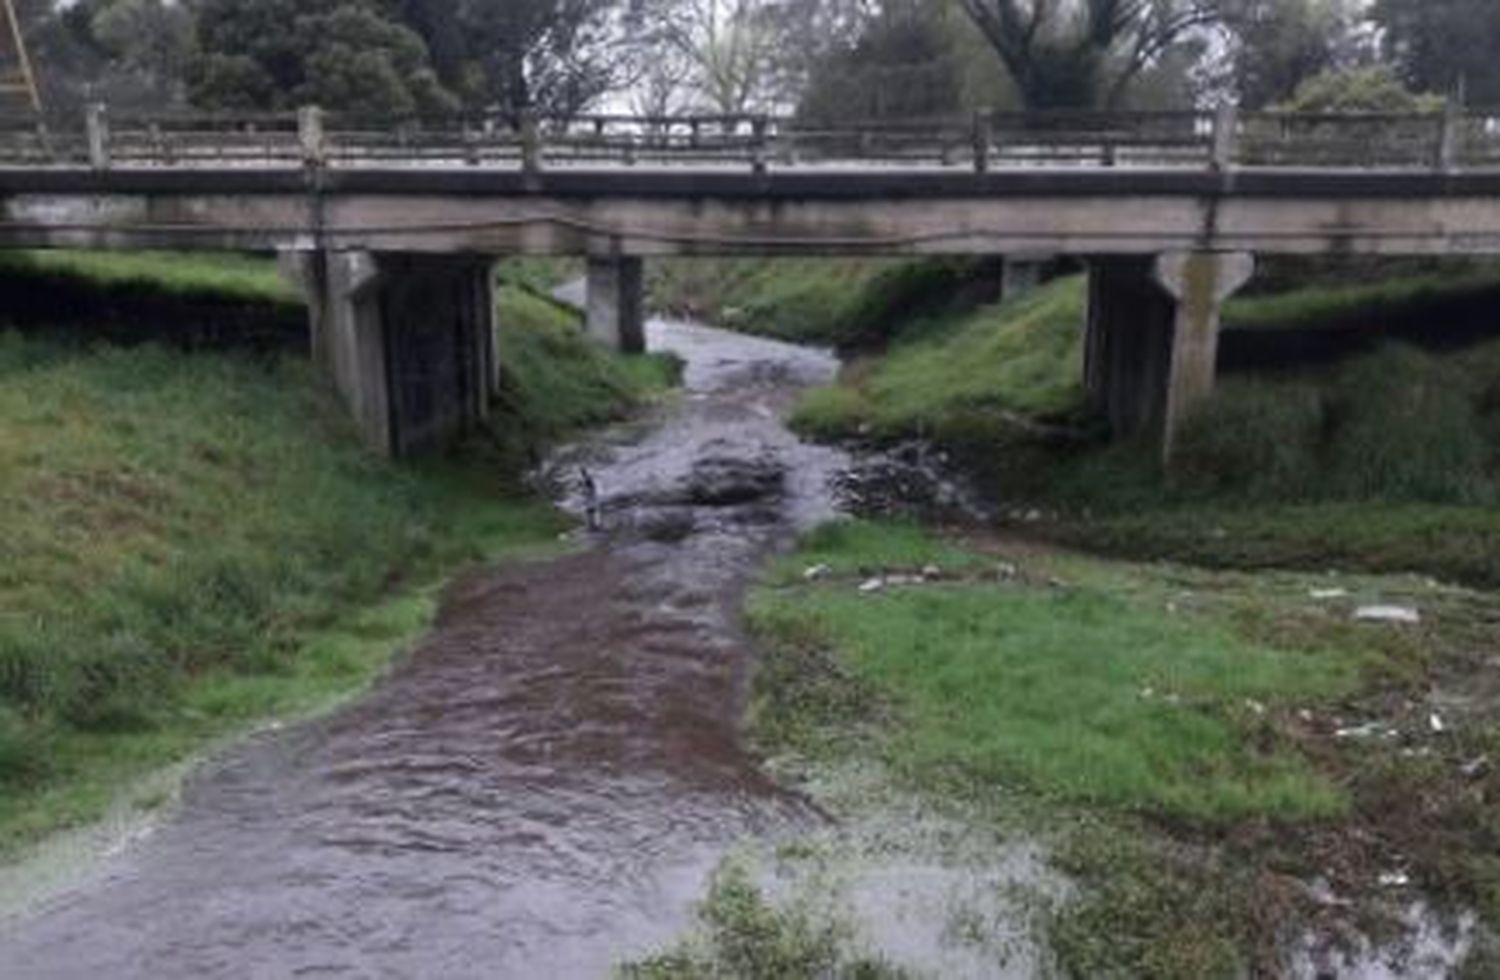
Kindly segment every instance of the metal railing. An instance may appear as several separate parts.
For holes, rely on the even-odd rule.
[[[348,169],[433,166],[510,168],[532,173],[548,169],[651,166],[768,170],[787,168],[959,168],[981,172],[1010,168],[1149,167],[1153,168],[1346,167],[1423,169],[1500,168],[1500,113],[1449,110],[1422,114],[1242,114],[1237,111],[978,113],[962,118],[830,122],[777,116],[689,116],[651,117],[608,115],[545,118],[474,115],[395,120],[331,114],[309,107],[296,113],[113,115],[96,104],[74,123],[39,123],[33,118],[0,118],[0,167],[185,168],[271,167]]]

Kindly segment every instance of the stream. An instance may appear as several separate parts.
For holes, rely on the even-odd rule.
[[[479,569],[450,585],[434,628],[369,696],[323,719],[254,736],[201,767],[188,781],[180,806],[160,827],[114,856],[85,883],[0,929],[0,973],[14,978],[182,977],[599,977],[621,960],[660,948],[683,932],[713,870],[737,841],[817,826],[823,821],[806,801],[778,787],[744,755],[736,735],[751,654],[737,612],[751,576],[771,551],[839,510],[830,488],[849,462],[839,451],[802,444],[780,421],[799,389],[832,379],[838,363],[828,354],[686,324],[653,322],[651,349],[673,351],[685,361],[684,392],[648,417],[560,453],[549,467],[566,507],[597,514],[598,531],[579,531],[583,547],[557,558]]]

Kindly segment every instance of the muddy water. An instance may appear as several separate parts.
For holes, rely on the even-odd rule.
[[[713,866],[738,839],[817,823],[807,806],[769,781],[741,753],[735,731],[749,654],[735,616],[747,579],[770,547],[833,513],[828,479],[844,462],[837,452],[800,445],[778,418],[798,388],[830,378],[837,364],[820,353],[689,326],[653,323],[652,346],[679,352],[688,366],[682,399],[632,430],[564,454],[551,469],[573,507],[597,510],[600,528],[580,551],[558,559],[476,572],[452,586],[435,629],[373,695],[327,719],[253,739],[199,772],[168,824],[115,860],[99,880],[0,930],[0,971],[6,978],[302,976],[602,977],[619,958],[657,947],[681,932]]]

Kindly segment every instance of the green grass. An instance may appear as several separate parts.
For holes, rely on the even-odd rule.
[[[762,590],[751,606],[752,622],[782,655],[795,657],[822,644],[839,651],[861,681],[890,699],[900,722],[891,748],[902,770],[983,784],[1012,783],[1060,799],[1213,821],[1255,814],[1302,818],[1335,815],[1344,804],[1341,794],[1285,748],[1253,745],[1243,729],[1246,701],[1273,704],[1329,699],[1351,689],[1357,665],[1334,651],[1284,651],[1248,641],[1222,625],[1174,617],[1095,587],[1026,589],[991,583],[961,582],[862,594],[845,582],[791,591]],[[866,539],[881,530],[855,532],[852,561],[868,564],[874,552]],[[909,530],[897,529],[895,555],[910,554]],[[826,537],[800,561],[828,555]]]
[[[649,267],[648,284],[651,304],[659,310],[707,319],[719,325],[786,340],[830,345],[839,342],[844,321],[876,274],[894,263],[868,260],[685,259],[655,262]]]
[[[1308,907],[1286,883],[1323,877],[1354,902],[1348,919],[1374,935],[1408,896],[1369,887],[1397,855],[1428,901],[1500,923],[1494,775],[1466,776],[1461,767],[1497,751],[1496,711],[1482,695],[1461,718],[1446,707],[1447,732],[1429,732],[1427,699],[1488,688],[1484,662],[1494,628],[1493,596],[1409,577],[1218,571],[1172,564],[1129,564],[988,534],[958,539],[927,536],[907,525],[858,523],[827,526],[770,571],[753,596],[750,621],[763,645],[752,688],[748,733],[783,775],[800,775],[815,789],[851,766],[885,772],[933,806],[1039,840],[1072,887],[1032,896],[1040,932],[1061,975],[1187,978],[1280,974],[1287,940],[1329,911]],[[1399,629],[1352,620],[1355,606],[1372,600],[1415,605],[1424,614],[1421,628]],[[940,566],[938,580],[863,593],[858,588],[872,574],[909,571],[920,563]],[[1367,719],[1388,719],[1404,732],[1400,741],[1341,739],[1338,727]],[[1312,596],[1332,584],[1346,593],[1331,603]],[[817,563],[829,569],[811,582],[800,571]],[[869,807],[868,792],[847,806]]]
[[[134,251],[128,252],[49,250],[5,252],[0,260],[9,269],[75,277],[96,287],[139,286],[170,294],[208,293],[223,298],[295,302],[300,301],[292,288],[280,277],[274,261],[268,257],[235,253],[189,253]]]
[[[616,974],[623,980],[784,980],[788,978],[819,978],[823,980],[899,980],[907,974],[878,960],[851,953],[849,929],[828,912],[800,901],[778,906],[769,901],[744,867],[731,861],[718,870],[698,911],[699,930],[669,951],[621,966]]]
[[[257,717],[299,710],[366,683],[426,620],[432,599],[415,591],[463,562],[554,542],[564,522],[545,504],[517,495],[516,473],[482,450],[444,461],[397,465],[362,452],[344,411],[311,366],[296,359],[270,361],[230,354],[187,354],[156,347],[81,347],[0,334],[0,579],[0,848],[11,850],[49,830],[92,817],[129,780]],[[510,398],[494,422],[520,456],[585,425],[614,418],[670,381],[674,365],[655,357],[623,362],[594,348],[566,314],[522,292],[508,288],[501,295]]]
[[[1341,282],[1323,282],[1272,293],[1239,297],[1226,304],[1224,318],[1226,327],[1244,329],[1305,329],[1377,315],[1384,320],[1419,312],[1425,307],[1454,298],[1492,294],[1500,285],[1500,272],[1493,268],[1461,268],[1455,272],[1400,272],[1389,277]]]

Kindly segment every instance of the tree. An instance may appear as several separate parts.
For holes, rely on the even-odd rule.
[[[443,82],[472,107],[495,107],[512,114],[528,111],[552,115],[567,115],[580,111],[610,91],[622,86],[631,65],[627,40],[631,33],[630,12],[622,0],[389,0],[402,21],[424,37],[433,54],[434,64]]]
[[[1381,29],[1383,46],[1388,57],[1397,65],[1403,79],[1412,89],[1455,95],[1461,92],[1469,103],[1486,107],[1500,104],[1500,11],[1493,0],[1376,0],[1370,14]]]
[[[1351,70],[1326,72],[1304,82],[1291,99],[1279,105],[1279,109],[1292,112],[1325,113],[1359,112],[1401,114],[1439,111],[1445,102],[1441,96],[1415,93],[1405,85],[1389,66],[1372,66]]]
[[[371,0],[202,0],[197,33],[201,53],[190,74],[191,98],[198,105],[215,108],[254,109],[284,109],[315,103],[332,110],[381,115],[451,112],[457,101],[440,85],[420,36],[394,20]]]
[[[1366,35],[1361,29],[1361,15],[1348,0],[1242,0],[1224,18],[1230,41],[1229,67],[1231,88],[1239,105],[1253,110],[1290,99],[1305,81],[1328,71],[1356,66],[1365,59]]]
[[[948,5],[940,0],[897,0],[885,4],[850,46],[828,54],[813,73],[797,107],[801,116],[830,120],[931,116],[955,113],[964,107],[964,70],[956,36],[947,14]]]
[[[958,0],[1000,58],[1014,82],[1025,109],[1104,106],[1115,107],[1122,103],[1131,84],[1139,75],[1194,32],[1218,21],[1219,12],[1216,0]]]

